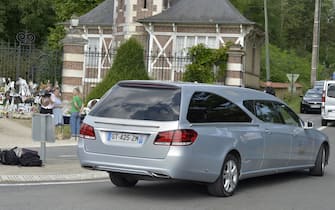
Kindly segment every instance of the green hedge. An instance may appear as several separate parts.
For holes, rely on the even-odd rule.
[[[114,85],[119,81],[124,80],[148,80],[149,78],[145,67],[144,60],[144,50],[141,44],[134,38],[131,38],[125,42],[118,48],[117,53],[115,59],[111,68],[102,82],[97,85],[90,93],[87,98],[87,101],[97,98],[101,98],[104,94],[106,92]]]

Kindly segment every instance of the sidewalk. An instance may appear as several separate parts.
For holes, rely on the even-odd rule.
[[[106,172],[92,171],[81,168],[78,159],[73,157],[56,158],[52,159],[47,157],[46,162],[43,167],[31,167],[7,166],[0,164],[0,184],[15,183],[44,182],[76,181],[99,179],[108,179],[108,175]],[[39,148],[41,143],[32,141],[32,130],[27,126],[21,124],[16,121],[10,119],[0,118],[0,149],[6,149],[14,147],[27,148],[32,147]],[[75,146],[76,142],[69,140],[58,140],[54,143],[47,143],[46,147],[71,146]]]

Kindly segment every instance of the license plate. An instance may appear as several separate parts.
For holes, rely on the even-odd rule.
[[[107,142],[111,142],[109,143],[116,142],[124,143],[137,144],[143,144],[145,139],[145,136],[143,135],[128,133],[109,132],[108,132],[107,133]]]
[[[322,106],[318,105],[311,105],[311,108],[320,108]]]

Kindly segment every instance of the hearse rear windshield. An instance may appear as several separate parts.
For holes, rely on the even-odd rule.
[[[111,118],[142,120],[165,121],[175,121],[179,119],[181,95],[181,89],[175,86],[155,84],[137,83],[120,83],[111,90],[89,114],[93,116]]]

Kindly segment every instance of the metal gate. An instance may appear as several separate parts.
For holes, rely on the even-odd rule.
[[[61,55],[62,55],[60,51],[47,51],[35,48],[34,41],[35,41],[35,37],[32,33],[23,32],[16,35],[17,42],[13,43],[5,42],[0,42],[0,77],[7,78],[11,78],[11,80],[16,80],[20,77],[28,81],[31,81],[35,83],[46,83],[44,82],[49,81],[54,84],[56,82],[61,83],[62,65],[61,59]]]

